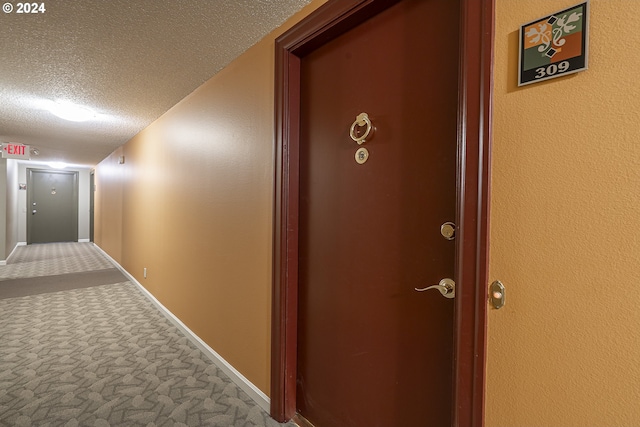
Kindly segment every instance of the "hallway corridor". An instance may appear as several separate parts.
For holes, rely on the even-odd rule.
[[[280,426],[259,406],[218,368],[177,328],[91,243],[54,243],[18,247],[6,266],[0,266],[0,426]]]

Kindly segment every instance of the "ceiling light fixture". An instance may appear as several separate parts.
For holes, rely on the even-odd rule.
[[[67,164],[63,162],[52,162],[48,163],[49,166],[55,169],[63,169],[67,167]]]
[[[51,103],[48,108],[50,112],[60,118],[71,121],[80,122],[86,121],[96,117],[96,113],[88,108],[80,106],[68,101],[57,101]]]

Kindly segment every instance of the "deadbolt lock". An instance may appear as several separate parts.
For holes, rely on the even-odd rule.
[[[363,164],[368,160],[369,156],[369,152],[365,147],[361,147],[356,151],[355,155],[355,159],[358,164]]]
[[[444,222],[446,223],[442,224],[440,230],[443,237],[448,240],[454,240],[455,238],[455,227],[456,229],[455,223],[451,222]]]

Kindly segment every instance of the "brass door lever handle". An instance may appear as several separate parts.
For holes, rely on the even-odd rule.
[[[442,295],[447,298],[455,298],[455,282],[449,278],[445,278],[440,281],[438,285],[434,285],[424,288],[414,288],[416,291],[421,292],[426,291],[431,289],[435,289],[439,290]]]

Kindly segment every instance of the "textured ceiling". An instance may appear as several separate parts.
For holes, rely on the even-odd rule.
[[[302,0],[45,0],[46,12],[36,14],[17,14],[17,1],[9,0],[14,6],[13,12],[0,14],[0,142],[17,142],[37,147],[40,154],[31,160],[58,161],[82,165],[95,165],[116,148],[126,142],[310,1]],[[62,120],[44,109],[45,102],[65,100],[93,109],[98,115],[95,119],[81,123]]]

